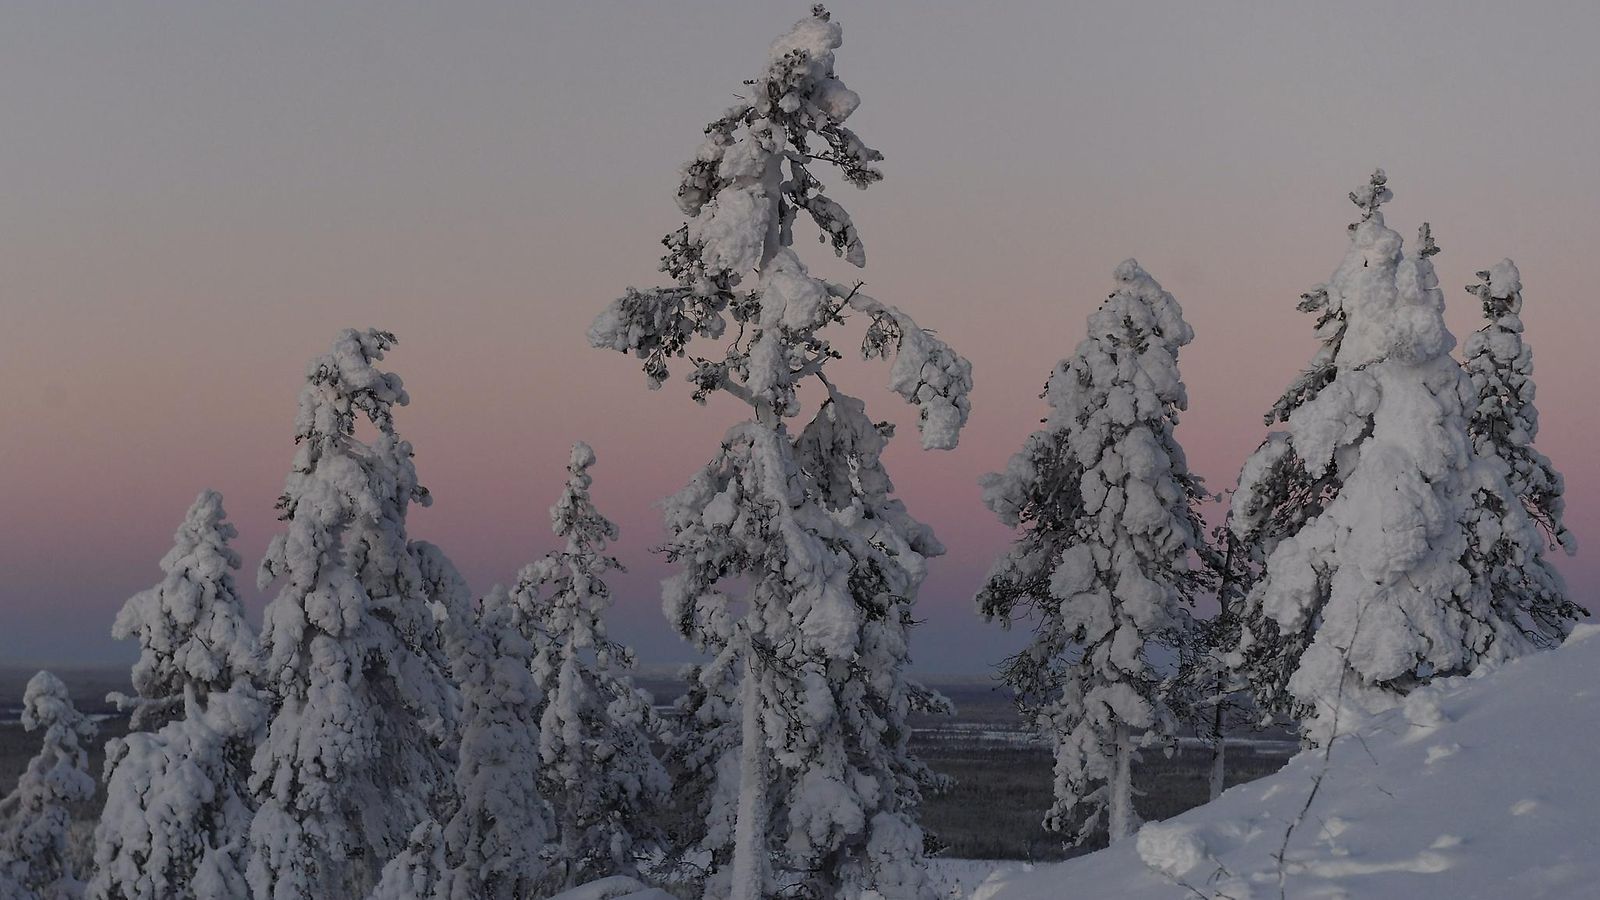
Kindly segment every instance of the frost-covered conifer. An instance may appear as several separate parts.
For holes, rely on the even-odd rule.
[[[522,635],[516,611],[503,588],[498,587],[484,599],[475,621],[460,615],[446,623],[446,643],[462,696],[461,731],[454,811],[436,837],[445,853],[436,900],[515,900],[535,896],[546,866],[540,855],[553,831],[547,806],[540,793],[539,728],[540,691],[530,668],[534,651]]]
[[[1179,349],[1194,337],[1177,302],[1131,259],[1116,268],[1117,289],[1089,319],[1088,334],[1071,357],[1059,362],[1043,394],[1051,409],[1046,428],[1032,434],[1004,471],[983,478],[984,500],[1006,525],[1025,527],[1021,539],[994,567],[977,600],[986,618],[1029,621],[1035,635],[1027,647],[1008,660],[1002,674],[1055,750],[1055,801],[1045,821],[1081,842],[1104,825],[1112,842],[1127,837],[1139,826],[1130,779],[1136,744],[1170,740],[1177,726],[1155,658],[1158,646],[1176,650],[1191,625],[1187,607],[1196,578],[1187,559],[1205,541],[1196,508],[1204,496],[1200,483],[1189,471],[1174,429],[1188,398],[1177,367]]]
[[[375,367],[395,341],[387,332],[345,330],[328,353],[310,364],[296,419],[297,455],[278,505],[288,529],[272,540],[260,571],[261,585],[282,579],[283,587],[267,608],[262,636],[263,680],[277,702],[264,740],[254,756],[251,784],[259,806],[251,828],[248,872],[252,891],[275,900],[360,895],[376,882],[381,865],[400,851],[413,828],[433,812],[439,793],[449,791],[447,745],[454,731],[455,695],[446,675],[436,622],[447,613],[422,569],[424,554],[406,540],[405,515],[411,501],[427,504],[427,493],[417,483],[410,445],[394,430],[393,408],[409,401],[398,376]],[[356,435],[362,418],[377,432],[370,442]]]
[[[1574,621],[1588,613],[1568,598],[1564,580],[1545,557],[1546,541],[1526,523],[1530,520],[1569,555],[1575,551],[1575,542],[1564,524],[1563,479],[1546,457],[1532,446],[1539,428],[1531,352],[1523,340],[1521,275],[1511,260],[1504,260],[1479,275],[1481,282],[1467,288],[1481,301],[1488,323],[1467,340],[1464,365],[1477,400],[1467,424],[1478,455],[1503,464],[1508,495],[1495,494],[1492,481],[1476,489],[1467,565],[1479,590],[1487,591],[1500,619],[1514,624],[1517,640],[1503,640],[1490,653],[1509,657],[1525,647],[1552,647],[1561,643]]]
[[[26,685],[21,720],[27,732],[42,731],[42,746],[21,775],[15,790],[0,801],[0,895],[7,900],[74,900],[82,896],[83,884],[71,867],[68,856],[69,805],[86,801],[94,795],[94,781],[88,772],[88,746],[97,729],[89,719],[74,708],[65,685],[53,674],[41,671]]]
[[[1245,464],[1226,519],[1235,553],[1231,572],[1239,588],[1230,595],[1228,632],[1217,637],[1230,640],[1228,665],[1247,680],[1267,716],[1286,714],[1292,705],[1286,686],[1309,636],[1304,633],[1281,634],[1274,619],[1249,600],[1252,588],[1264,573],[1266,562],[1278,543],[1318,516],[1339,491],[1342,475],[1337,467],[1307,467],[1286,431],[1272,431]],[[1328,284],[1320,284],[1300,296],[1298,311],[1317,314],[1314,332],[1319,345],[1306,369],[1293,381],[1263,418],[1267,426],[1288,422],[1294,412],[1317,397],[1339,372],[1340,350],[1348,325],[1344,295],[1330,292]],[[1381,169],[1349,199],[1360,209],[1361,221],[1349,227],[1352,232],[1377,213],[1382,204],[1393,198]],[[1251,635],[1249,644],[1241,648],[1236,641],[1244,631]]]
[[[842,30],[820,6],[772,45],[768,66],[741,102],[707,127],[707,139],[684,171],[677,198],[689,223],[667,237],[663,267],[677,283],[641,292],[631,289],[597,318],[589,333],[592,344],[641,356],[652,387],[663,383],[671,357],[686,356],[695,337],[722,339],[730,317],[737,331],[714,358],[691,357],[697,400],[720,389],[750,404],[754,417],[728,430],[719,453],[667,506],[668,555],[682,567],[664,588],[668,620],[711,660],[692,674],[686,714],[693,727],[673,748],[693,780],[682,788],[702,816],[698,851],[710,863],[705,896],[743,900],[783,893],[818,898],[859,897],[874,889],[888,899],[928,897],[915,814],[921,768],[904,751],[905,714],[916,692],[904,677],[906,619],[927,557],[941,548],[887,496],[887,482],[842,487],[836,473],[883,435],[821,377],[826,362],[840,355],[822,332],[854,312],[868,323],[861,350],[867,357],[896,354],[889,386],[917,407],[924,448],[952,448],[967,417],[970,369],[966,361],[904,314],[850,287],[813,277],[793,250],[793,221],[804,210],[839,255],[860,266],[865,252],[846,211],[824,193],[812,165],[830,163],[858,188],[880,179],[877,154],[843,124],[860,101],[832,72]],[[829,394],[813,425],[838,430],[814,446],[830,456],[821,468],[787,423],[801,412],[799,386],[816,375]]]
[[[1364,215],[1351,229],[1350,250],[1325,289],[1327,307],[1340,315],[1344,330],[1324,385],[1289,412],[1286,431],[1272,434],[1245,465],[1229,523],[1240,539],[1273,541],[1262,572],[1242,606],[1244,613],[1235,663],[1268,675],[1255,682],[1262,705],[1302,719],[1308,741],[1323,744],[1364,712],[1390,707],[1416,683],[1435,676],[1468,671],[1512,631],[1474,588],[1464,561],[1468,556],[1467,522],[1475,487],[1486,482],[1505,492],[1503,475],[1474,455],[1466,420],[1475,402],[1470,380],[1449,355],[1454,340],[1442,321],[1443,302],[1430,259],[1438,250],[1424,225],[1415,254],[1403,257],[1400,237],[1386,226],[1379,207],[1390,196],[1381,170],[1363,191],[1351,195]],[[1315,515],[1285,514],[1305,483],[1328,485],[1314,501]]]
[[[119,615],[112,633],[121,638],[137,636],[143,649],[132,678],[139,697],[117,699],[132,708],[136,730],[157,716],[172,719],[154,733],[138,731],[107,744],[107,801],[95,833],[95,871],[87,893],[95,900],[156,900],[245,896],[243,853],[253,811],[248,786],[249,762],[266,710],[250,680],[256,652],[256,635],[246,619],[232,577],[240,558],[227,544],[237,533],[225,520],[221,494],[207,490],[199,495],[176,534],[174,547],[162,561],[163,582],[130,598]]]
[[[107,802],[95,832],[95,871],[87,892],[92,900],[228,900],[249,895],[245,880],[245,851],[253,810],[247,787],[249,752],[264,720],[265,706],[246,684],[208,696],[203,702],[191,692],[182,715],[154,733],[138,732],[107,744]]]
[[[598,512],[589,496],[595,454],[588,444],[578,441],[571,450],[566,488],[551,512],[553,530],[565,546],[524,568],[510,600],[533,647],[532,680],[542,694],[536,747],[541,761],[538,780],[541,791],[554,808],[558,838],[549,885],[561,889],[616,874],[636,874],[635,854],[655,843],[647,831],[650,813],[666,801],[669,784],[666,772],[650,747],[653,734],[659,731],[649,698],[634,687],[627,673],[634,664],[631,650],[608,637],[603,618],[612,601],[603,575],[622,566],[604,550],[617,536],[617,527]]]
[[[135,730],[149,730],[183,706],[186,690],[202,697],[231,689],[239,678],[248,678],[253,671],[257,649],[256,632],[246,619],[232,573],[241,566],[239,556],[228,544],[238,533],[225,519],[221,494],[208,490],[199,494],[176,533],[174,546],[160,562],[164,577],[158,585],[135,595],[126,602],[113,624],[113,636],[120,639],[137,638],[142,652],[131,674],[136,697],[112,696],[119,705],[132,711],[130,726]]]

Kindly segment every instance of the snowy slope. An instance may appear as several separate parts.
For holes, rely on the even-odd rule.
[[[1280,893],[1276,853],[1324,764],[1321,752],[1301,753],[1277,774],[1230,790],[1214,802],[1144,829],[1137,839],[1073,861],[1027,869],[1012,865],[995,869],[976,887],[958,894],[976,900],[1073,900],[1077,898],[1351,898],[1355,900],[1434,898],[1600,898],[1600,625],[1581,625],[1560,649],[1522,659],[1480,677],[1449,679],[1412,696],[1404,707],[1381,715],[1334,744],[1320,791],[1288,845],[1285,889]]]

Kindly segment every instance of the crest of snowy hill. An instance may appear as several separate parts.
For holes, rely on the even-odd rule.
[[[960,869],[981,864],[949,861],[949,876],[965,881],[969,900],[1072,900],[1076,898],[1345,898],[1411,900],[1415,898],[1593,898],[1600,884],[1600,777],[1596,776],[1594,749],[1600,742],[1600,625],[1581,624],[1558,650],[1521,658],[1480,676],[1449,678],[1414,692],[1401,707],[1370,719],[1357,734],[1338,736],[1326,761],[1321,750],[1303,752],[1275,775],[1232,788],[1215,801],[1167,821],[1145,825],[1135,839],[1081,858],[1024,872],[1019,866],[981,874]],[[1298,819],[1285,851],[1281,884],[1277,858],[1289,825]],[[1319,772],[1323,781],[1310,807],[1301,815]]]

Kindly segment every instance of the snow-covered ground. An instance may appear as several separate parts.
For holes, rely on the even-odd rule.
[[[1515,661],[1480,677],[1444,680],[1336,741],[1325,765],[1321,752],[1301,753],[1279,773],[1231,789],[1216,801],[1142,830],[1137,839],[1068,862],[1040,865],[951,860],[936,863],[951,897],[973,900],[1073,900],[1077,898],[1348,898],[1352,900],[1600,898],[1600,625],[1581,625],[1561,649]],[[1324,766],[1322,787],[1289,840],[1280,886],[1279,848]]]

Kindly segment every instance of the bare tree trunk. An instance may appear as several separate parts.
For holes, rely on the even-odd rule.
[[[1135,819],[1132,807],[1131,768],[1132,747],[1127,724],[1119,722],[1116,727],[1115,736],[1116,745],[1115,770],[1110,793],[1108,828],[1110,842],[1115,843],[1129,836],[1133,831]]]
[[[1224,722],[1224,708],[1222,691],[1224,686],[1223,676],[1218,675],[1213,720],[1213,742],[1209,786],[1209,800],[1216,800],[1224,789],[1226,760],[1225,737],[1223,732]]]
[[[1213,742],[1209,789],[1209,800],[1216,800],[1225,789],[1226,754],[1224,729],[1227,674],[1219,670],[1217,674],[1213,702]],[[1225,624],[1230,613],[1232,598],[1229,591],[1232,586],[1235,542],[1230,536],[1225,536],[1226,548],[1220,582],[1217,594],[1219,605],[1218,618]],[[1225,629],[1224,634],[1230,633]]]
[[[760,719],[760,692],[753,652],[747,647],[744,683],[741,692],[742,718],[740,791],[735,829],[733,872],[730,900],[762,900],[766,877],[766,816],[763,730]]]
[[[577,880],[579,873],[579,867],[577,861],[578,850],[577,843],[577,823],[568,821],[562,831],[561,844],[562,863],[564,867],[563,890],[569,890],[577,886]]]

